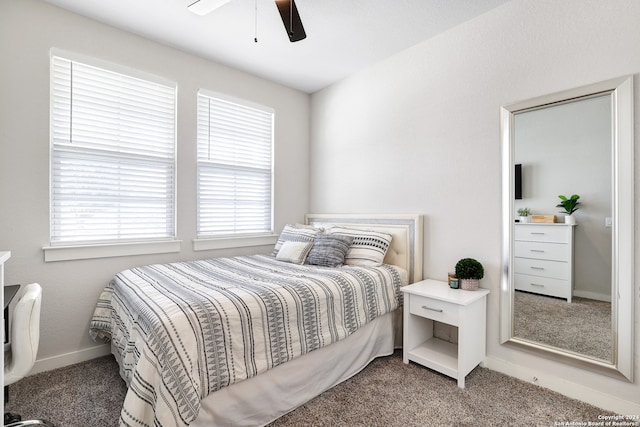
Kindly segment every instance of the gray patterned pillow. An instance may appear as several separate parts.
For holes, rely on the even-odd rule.
[[[285,241],[306,242],[313,242],[315,238],[322,230],[305,226],[298,227],[287,223],[283,229],[275,245],[272,255],[276,256]]]
[[[341,235],[326,235],[322,234],[317,236],[306,260],[306,264],[330,267],[338,267],[344,264],[345,257],[354,239],[353,237]]]

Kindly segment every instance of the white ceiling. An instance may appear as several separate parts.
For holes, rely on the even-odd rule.
[[[294,43],[289,42],[274,0],[233,0],[206,16],[195,15],[186,8],[193,0],[44,0],[49,3],[122,29],[203,57],[306,92],[312,93],[342,79],[352,73],[475,17],[505,3],[510,0],[295,0],[308,38]],[[254,42],[257,33],[258,43]]]

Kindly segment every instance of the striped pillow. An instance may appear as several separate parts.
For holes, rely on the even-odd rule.
[[[295,225],[287,224],[283,229],[275,245],[272,255],[276,256],[285,241],[308,242],[313,242],[315,238],[321,231],[320,229],[311,228],[307,226],[297,227]]]
[[[306,264],[330,267],[338,267],[344,264],[345,257],[354,239],[350,236],[337,235],[328,235],[322,234],[317,236],[310,251],[306,261]]]
[[[343,235],[353,237],[354,239],[345,258],[345,265],[364,266],[381,266],[391,242],[392,237],[390,234],[366,230],[353,229],[337,226],[329,229],[327,234],[334,235]]]

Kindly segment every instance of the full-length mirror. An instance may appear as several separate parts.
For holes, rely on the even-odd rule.
[[[626,379],[632,380],[633,347],[633,78],[628,76],[504,106],[501,110],[503,149],[503,243],[504,271],[501,290],[501,336],[503,342]]]

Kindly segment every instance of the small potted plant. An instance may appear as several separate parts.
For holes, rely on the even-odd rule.
[[[565,224],[575,224],[575,218],[571,215],[580,208],[578,208],[580,196],[575,194],[569,198],[563,195],[558,196],[562,202],[555,206],[563,209],[560,212],[565,214]]]
[[[484,270],[482,264],[473,258],[464,258],[459,260],[455,267],[455,272],[456,276],[460,281],[460,287],[464,290],[477,290],[479,286],[479,280],[483,278],[484,274]]]
[[[517,211],[520,218],[520,222],[523,223],[528,223],[529,221],[530,209],[526,207],[522,208],[521,208]]]

